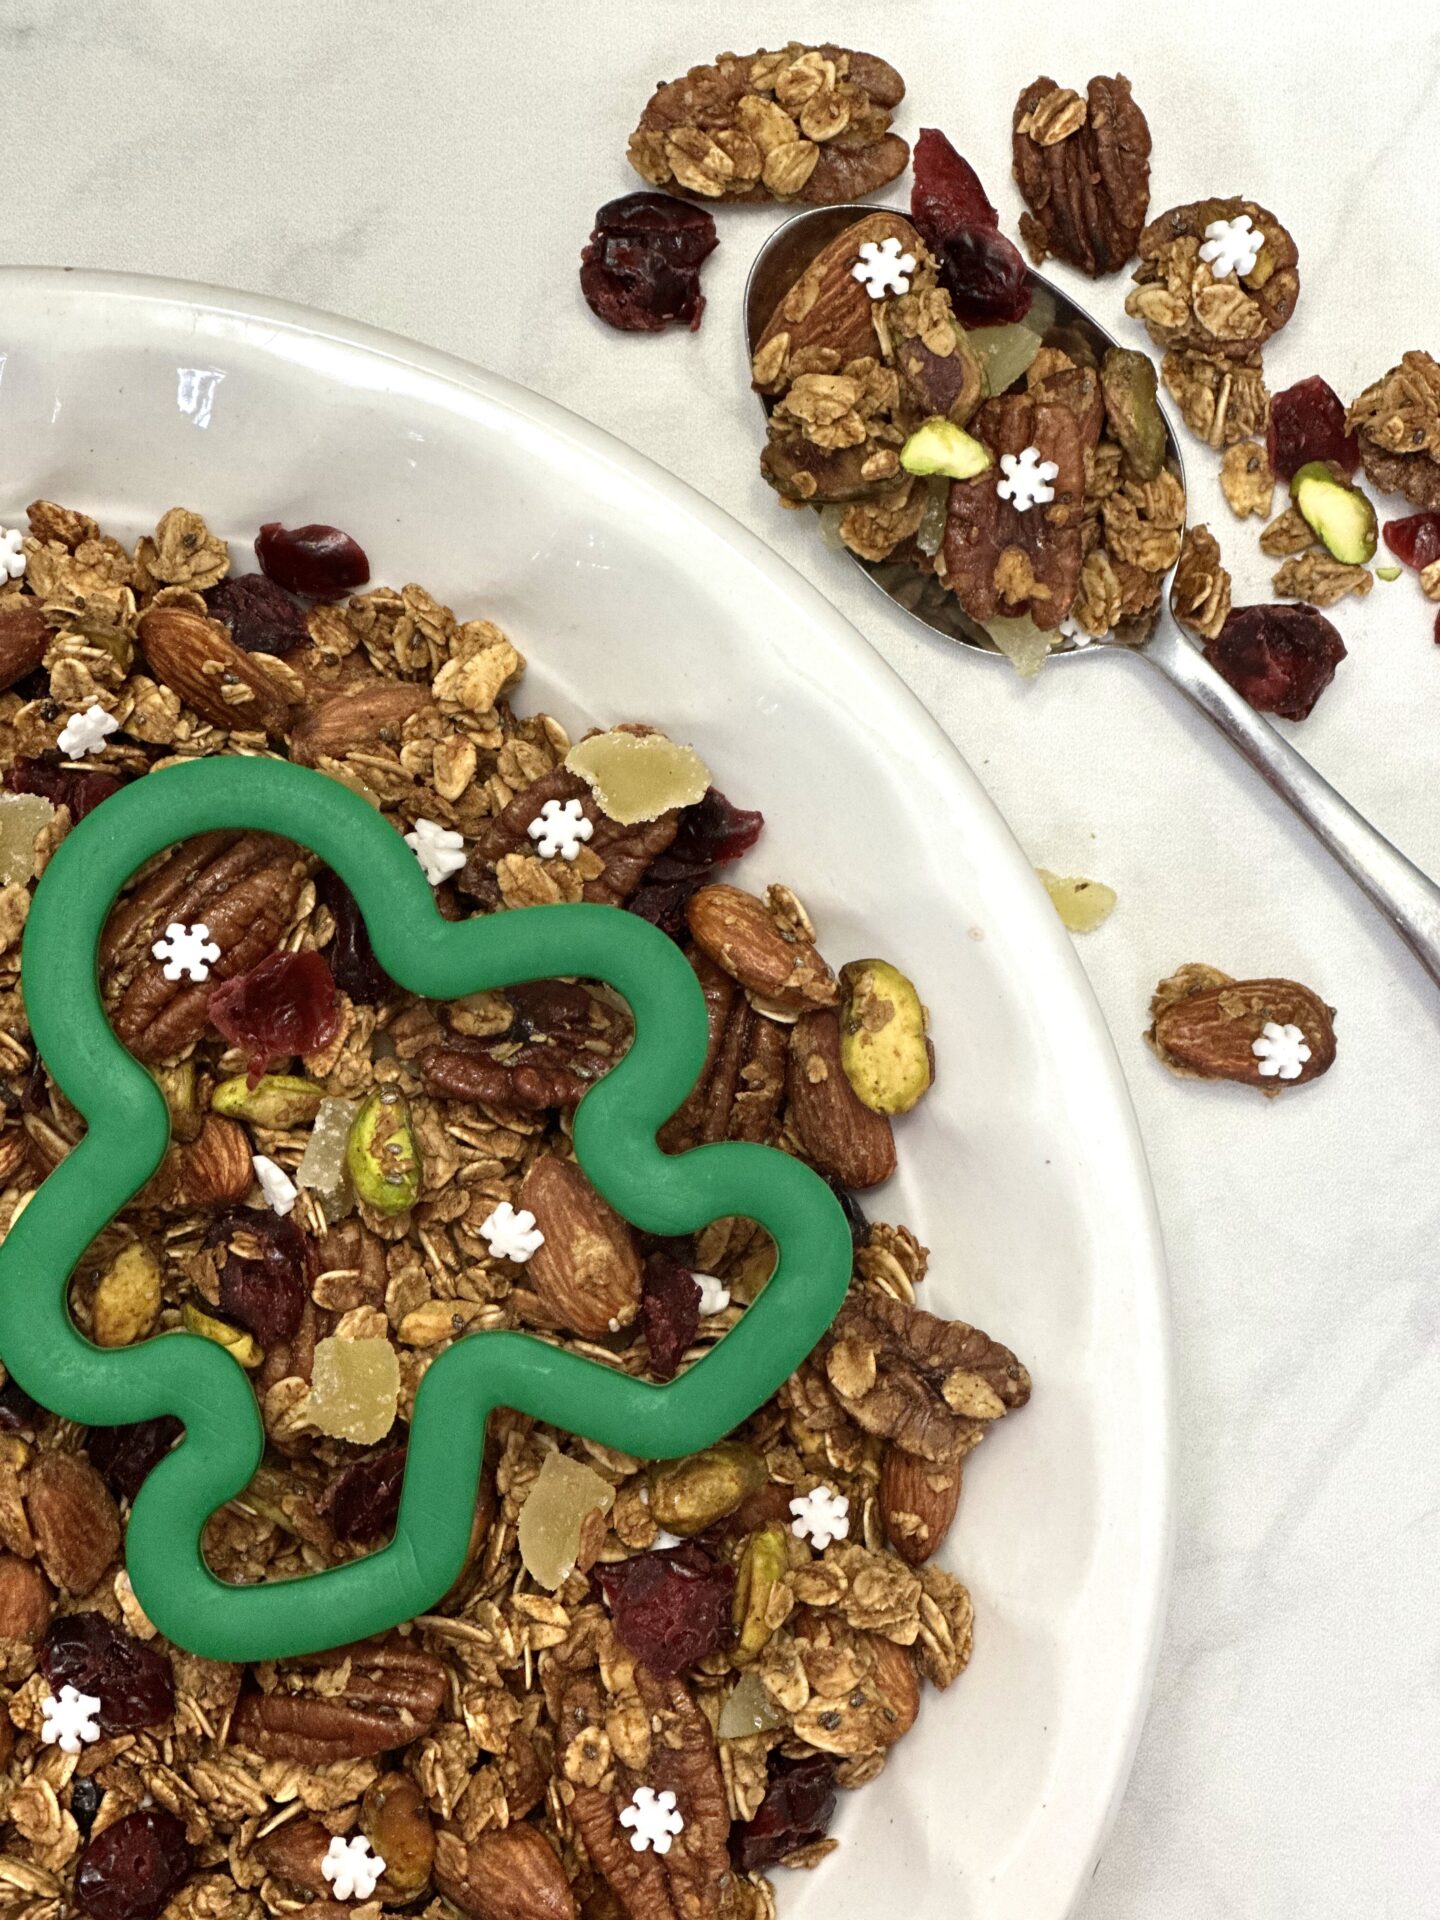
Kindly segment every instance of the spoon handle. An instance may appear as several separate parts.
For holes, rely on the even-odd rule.
[[[1302,819],[1398,931],[1433,979],[1440,983],[1440,888],[1382,836],[1223,679],[1167,615],[1163,613],[1153,635],[1142,651],[1143,657],[1165,674],[1220,731]]]

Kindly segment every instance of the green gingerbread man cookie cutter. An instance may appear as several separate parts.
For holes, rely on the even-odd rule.
[[[434,1605],[458,1577],[466,1552],[489,1412],[504,1405],[640,1458],[675,1458],[714,1443],[761,1406],[814,1347],[838,1313],[851,1273],[851,1235],[836,1197],[813,1171],[779,1150],[746,1143],[711,1144],[674,1157],[659,1150],[655,1133],[693,1087],[706,1055],[706,1022],[700,985],[680,950],[654,927],[616,908],[558,904],[447,923],[410,848],[360,797],[320,773],[263,758],[217,757],[154,772],[107,799],[62,842],[36,889],[23,944],[23,984],[35,1044],[57,1084],[88,1122],[85,1137],[35,1193],[0,1248],[0,1356],[21,1387],[48,1410],[85,1424],[115,1425],[174,1414],[185,1436],[149,1476],[135,1501],[125,1548],[134,1591],[149,1617],[174,1643],[216,1660],[257,1660],[313,1652],[386,1631]],[[169,1142],[169,1116],[159,1088],[110,1029],[97,984],[100,933],[121,886],[147,859],[194,834],[226,827],[272,832],[316,852],[354,892],[382,967],[401,987],[434,1000],[561,975],[607,981],[631,1006],[635,1031],[630,1051],[583,1099],[574,1118],[575,1155],[594,1186],[634,1226],[657,1235],[685,1235],[722,1216],[743,1215],[762,1223],[777,1244],[778,1264],[763,1293],[708,1355],[667,1385],[647,1384],[518,1331],[480,1331],[461,1338],[431,1364],[417,1395],[394,1539],[364,1559],[295,1579],[242,1588],[218,1580],[205,1563],[200,1542],[207,1516],[246,1487],[262,1456],[263,1430],[253,1390],[238,1363],[215,1342],[177,1331],[126,1349],[98,1349],[73,1327],[66,1305],[69,1277],[88,1245],[152,1174]]]

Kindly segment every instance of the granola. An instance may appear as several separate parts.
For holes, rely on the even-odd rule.
[[[1346,430],[1356,432],[1365,473],[1382,491],[1402,493],[1423,509],[1440,509],[1440,364],[1430,354],[1418,350],[1404,353],[1401,363],[1368,388],[1353,403],[1346,416]]]
[[[892,66],[876,56],[827,43],[814,47],[793,41],[783,49],[740,56],[728,52],[655,89],[629,142],[628,156],[634,169],[649,183],[689,197],[728,202],[791,201],[820,205],[863,199],[896,178],[909,160],[908,144],[890,131],[891,113],[903,97],[905,84]]]
[[[1299,294],[1298,253],[1293,239],[1275,216],[1249,199],[1205,199],[1175,207],[1150,223],[1140,236],[1135,290],[1127,297],[1125,310],[1143,321],[1157,346],[1249,359],[1292,316]],[[1238,228],[1251,233],[1250,248],[1235,265],[1227,265],[1228,255],[1212,256],[1216,233]]]
[[[1009,1349],[917,1306],[927,1253],[904,1227],[867,1223],[847,1194],[857,1248],[851,1294],[832,1339],[726,1446],[660,1470],[507,1412],[495,1416],[464,1574],[435,1610],[402,1632],[333,1653],[245,1668],[196,1658],[166,1643],[139,1609],[121,1563],[121,1523],[146,1474],[179,1438],[173,1420],[89,1431],[45,1414],[0,1376],[0,1688],[0,1879],[7,1911],[53,1920],[77,1906],[103,1920],[119,1874],[133,1920],[238,1920],[340,1910],[342,1873],[357,1916],[424,1903],[425,1913],[769,1920],[768,1865],[820,1861],[833,1794],[873,1779],[931,1687],[950,1686],[970,1657],[972,1604],[960,1580],[929,1563],[953,1522],[961,1459],[1030,1389]],[[551,981],[434,1005],[397,990],[379,970],[347,890],[305,850],[263,834],[225,830],[186,840],[136,875],[110,916],[101,953],[102,990],[118,1034],[153,1071],[172,1112],[172,1144],[159,1173],[90,1248],[70,1287],[76,1325],[110,1347],[186,1326],[223,1342],[250,1369],[267,1445],[254,1482],[207,1525],[208,1563],[226,1581],[281,1580],[366,1554],[394,1527],[414,1392],[432,1360],[470,1330],[525,1325],[630,1375],[663,1379],[719,1341],[767,1281],[774,1248],[751,1222],[720,1220],[689,1242],[653,1242],[608,1211],[573,1162],[570,1114],[631,1041],[629,1012],[596,983]],[[454,917],[576,897],[646,913],[684,943],[710,1009],[710,1050],[697,1089],[666,1130],[671,1151],[715,1139],[759,1140],[867,1185],[895,1164],[893,1121],[848,1083],[835,978],[797,896],[777,885],[763,899],[712,878],[752,843],[762,824],[715,792],[632,825],[607,816],[557,720],[514,704],[526,662],[499,628],[457,616],[414,583],[302,606],[251,584],[227,599],[229,550],[194,511],[175,509],[131,551],[75,509],[35,503],[23,577],[0,591],[15,667],[0,698],[3,805],[31,808],[22,874],[0,892],[0,1232],[81,1136],[82,1123],[32,1050],[20,988],[19,940],[33,879],[75,820],[150,768],[209,754],[285,754],[362,792],[401,833],[423,822],[462,841],[436,899]],[[922,356],[897,369],[875,358],[816,391],[790,381],[791,417],[822,433],[866,416],[866,382],[938,379]],[[246,1036],[276,966],[327,991],[301,1051]],[[167,980],[152,947],[173,919],[209,927],[214,981]],[[101,1701],[99,1737],[65,1751],[42,1737],[64,1677]],[[667,1853],[636,1851],[629,1816],[642,1793],[671,1794],[684,1826]],[[527,826],[551,800],[591,825],[574,858],[539,852]],[[286,652],[241,652],[221,609],[263,602]],[[119,724],[77,761],[56,751],[60,723],[96,703]],[[673,1612],[663,1645],[631,1589],[635,1577],[709,1598]],[[539,1219],[547,1240],[524,1266],[495,1237],[501,1209]],[[934,354],[939,316],[920,288],[890,337]],[[294,1184],[288,1218],[263,1205],[254,1154]],[[833,1534],[791,1525],[792,1505],[832,1516]],[[881,516],[905,534],[905,499],[851,508]],[[561,1462],[573,1506],[543,1515]],[[360,1428],[335,1385],[363,1384]]]

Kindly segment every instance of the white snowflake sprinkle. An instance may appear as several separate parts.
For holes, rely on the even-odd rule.
[[[674,1534],[663,1528],[657,1528],[656,1536],[652,1544],[654,1550],[669,1550],[680,1546],[684,1543],[681,1537]]]
[[[1253,272],[1264,243],[1264,234],[1253,229],[1251,216],[1242,214],[1231,220],[1216,220],[1208,224],[1205,230],[1205,239],[1199,250],[1199,258],[1210,266],[1215,278],[1222,279],[1233,273],[1242,276]]]
[[[1074,613],[1064,616],[1057,630],[1058,637],[1068,640],[1074,648],[1083,648],[1092,644],[1093,638],[1080,623]]]
[[[530,821],[527,832],[536,843],[536,851],[543,859],[558,855],[569,862],[577,858],[583,844],[589,841],[593,833],[593,823],[585,813],[582,801],[576,797],[562,803],[556,799],[546,800],[539,815]]]
[[[1293,1081],[1299,1077],[1304,1064],[1311,1059],[1311,1050],[1298,1026],[1267,1021],[1252,1046],[1252,1051],[1259,1061],[1258,1071],[1262,1077]]]
[[[166,963],[162,970],[164,979],[175,982],[186,976],[193,982],[203,982],[209,978],[210,964],[220,959],[220,947],[211,940],[208,926],[204,923],[186,924],[175,920],[167,925],[164,937],[152,943],[152,955]]]
[[[406,843],[415,854],[430,884],[436,886],[460,870],[466,862],[463,837],[459,832],[444,827],[429,819],[418,818],[412,831],[404,836]]]
[[[658,1855],[668,1854],[673,1837],[684,1830],[685,1822],[676,1805],[676,1794],[666,1789],[657,1795],[653,1789],[642,1785],[636,1788],[629,1803],[619,1814],[620,1825],[632,1829],[630,1845],[637,1853],[652,1849]]]
[[[822,1483],[807,1494],[799,1495],[790,1500],[789,1509],[793,1517],[791,1530],[796,1537],[809,1539],[816,1551],[822,1552],[835,1540],[847,1538],[849,1533],[849,1499]]]
[[[914,256],[907,252],[902,252],[900,239],[892,235],[879,244],[869,240],[860,246],[858,259],[851,268],[852,277],[863,283],[870,299],[880,299],[888,293],[903,294],[909,291],[911,274],[917,265]]]
[[[527,1209],[515,1210],[509,1202],[501,1202],[480,1225],[480,1233],[496,1256],[524,1265],[544,1243],[545,1236],[536,1226],[535,1216]]]
[[[321,1873],[330,1884],[334,1897],[342,1901],[352,1899],[369,1900],[386,1868],[385,1858],[372,1852],[369,1841],[362,1836],[355,1836],[347,1840],[337,1835],[331,1838],[326,1854],[321,1862]]]
[[[42,1717],[41,1741],[45,1744],[57,1744],[63,1753],[78,1754],[83,1744],[93,1743],[101,1737],[97,1717],[101,1707],[101,1699],[80,1692],[71,1684],[61,1686],[58,1696],[48,1695],[41,1701]]]
[[[700,1272],[692,1272],[691,1277],[699,1287],[701,1292],[699,1311],[702,1318],[721,1311],[730,1304],[730,1292],[716,1277]]]
[[[298,1197],[297,1187],[283,1168],[267,1156],[255,1154],[252,1158],[252,1167],[267,1204],[278,1216],[287,1216],[292,1212]]]
[[[107,737],[118,730],[119,722],[96,701],[82,712],[72,714],[58,735],[56,744],[61,752],[69,758],[76,759],[102,751]]]
[[[24,546],[24,534],[17,529],[0,528],[0,579],[18,579],[24,574],[27,562]]]
[[[999,464],[1006,477],[997,482],[997,492],[1000,498],[1009,500],[1018,512],[1026,512],[1036,505],[1045,505],[1055,500],[1054,488],[1049,483],[1058,478],[1059,468],[1055,462],[1041,459],[1037,446],[1027,446],[1020,455],[1001,454]]]

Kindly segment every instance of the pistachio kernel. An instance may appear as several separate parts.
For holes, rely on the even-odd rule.
[[[265,1074],[252,1088],[244,1074],[225,1079],[215,1087],[211,1097],[212,1109],[225,1116],[276,1129],[287,1129],[308,1124],[316,1118],[325,1089],[303,1077],[284,1074]]]
[[[695,1536],[736,1510],[744,1500],[768,1481],[768,1470],[759,1452],[740,1442],[728,1441],[681,1460],[660,1464],[652,1469],[650,1481],[650,1511],[659,1526],[682,1537]]]
[[[406,1102],[397,1089],[385,1085],[371,1093],[362,1103],[347,1136],[346,1164],[357,1195],[362,1202],[383,1214],[398,1214],[414,1206],[421,1188],[422,1168]]]

